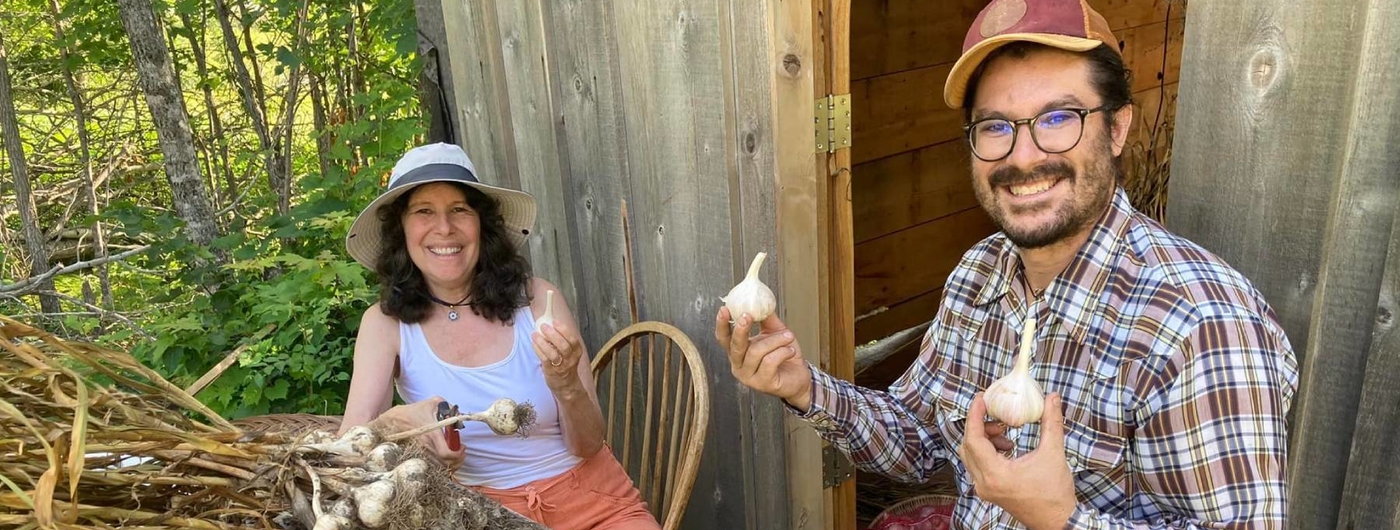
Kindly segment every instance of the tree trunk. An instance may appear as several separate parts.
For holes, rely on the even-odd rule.
[[[253,128],[258,137],[270,189],[278,194],[278,213],[286,215],[289,211],[289,201],[285,200],[280,190],[286,189],[287,176],[285,164],[274,147],[263,106],[258,102],[260,92],[255,91],[255,87],[260,87],[260,80],[255,84],[244,60],[242,49],[231,23],[231,13],[226,2],[222,0],[214,0],[215,14],[219,22],[223,39],[234,68],[234,80],[245,110],[252,121]]]
[[[24,232],[25,244],[30,260],[31,275],[39,275],[47,272],[49,265],[45,238],[40,227],[28,175],[24,150],[20,140],[19,131],[12,93],[7,57],[2,36],[0,34],[0,129],[9,159],[9,163],[14,180],[15,192]],[[52,295],[40,295],[41,310],[46,313],[59,313],[61,309],[58,299]],[[52,280],[45,280],[39,289],[46,291],[54,291]]]
[[[313,108],[313,127],[317,142],[317,154],[320,172],[323,178],[329,175],[331,165],[328,157],[331,144],[329,133],[327,129],[327,114],[325,97],[322,85],[321,76],[312,71],[309,76],[310,92]]]
[[[178,215],[185,221],[190,239],[199,245],[208,246],[220,232],[207,196],[197,158],[182,92],[175,78],[168,50],[157,22],[150,0],[119,0],[120,15],[131,45],[139,82],[150,110],[164,158],[164,165]]]
[[[179,16],[183,24],[191,30],[187,36],[196,65],[203,97],[203,101],[210,123],[213,140],[217,147],[216,156],[210,157],[217,160],[219,173],[224,181],[223,195],[230,201],[236,200],[239,190],[231,168],[228,146],[228,142],[212,91],[211,79],[208,68],[207,57],[202,40],[205,28],[201,25],[198,29],[194,25],[192,19],[187,13],[181,12]],[[194,37],[197,32],[201,38]],[[211,173],[216,168],[210,167]]]
[[[74,72],[69,59],[71,55],[66,44],[60,44],[59,49],[66,83],[73,109],[80,147],[80,165],[89,211],[94,217],[93,226],[95,259],[103,259],[108,255],[106,237],[101,222],[96,220],[100,214],[101,208],[96,192],[92,169],[91,144],[86,122],[87,108],[82,92],[83,80],[80,73]],[[112,309],[112,295],[107,264],[97,266],[101,295],[101,306],[108,310]],[[49,5],[54,21],[55,40],[60,43],[65,43],[65,31],[58,0],[50,0]]]

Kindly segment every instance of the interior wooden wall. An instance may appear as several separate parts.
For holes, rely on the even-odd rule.
[[[945,107],[941,91],[948,72],[960,53],[963,36],[987,0],[881,0],[854,2],[851,18],[851,67],[854,120],[852,198],[854,215],[856,340],[858,345],[928,321],[937,309],[944,281],[967,249],[996,229],[978,206],[969,181],[969,153],[961,132],[962,112]],[[1105,16],[1117,36],[1133,76],[1134,98],[1142,108],[1139,115],[1154,120],[1162,107],[1164,120],[1172,120],[1184,24],[1185,2],[1163,0],[1090,0],[1090,4]],[[1138,135],[1148,127],[1138,119]]]
[[[1182,104],[1174,150],[1168,227],[1223,257],[1254,283],[1277,314],[1300,361],[1300,388],[1293,401],[1289,425],[1289,528],[1299,530],[1400,529],[1400,475],[1396,471],[1393,443],[1400,434],[1400,337],[1394,321],[1400,299],[1400,231],[1395,228],[1400,198],[1400,52],[1400,4],[1392,0],[1245,0],[1196,3],[1189,20],[1180,93]]]

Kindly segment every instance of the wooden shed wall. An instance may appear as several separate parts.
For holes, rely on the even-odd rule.
[[[724,352],[713,341],[713,320],[722,296],[739,279],[756,251],[776,253],[764,270],[764,279],[782,298],[784,315],[805,344],[818,344],[821,287],[817,285],[819,197],[826,193],[817,181],[812,143],[811,3],[732,0],[636,0],[597,2],[590,0],[418,0],[416,8],[426,48],[434,48],[457,143],[468,149],[485,181],[516,186],[535,195],[542,210],[528,248],[537,275],[557,281],[579,317],[585,342],[595,348],[634,319],[629,292],[635,295],[635,319],[665,321],[683,329],[701,349],[711,376],[711,422],[697,480],[683,528],[792,528],[822,524],[820,474],[803,465],[796,487],[789,484],[788,456],[819,462],[815,434],[794,428],[778,400],[748,392],[732,379]],[[635,290],[630,292],[623,257],[631,253]],[[624,200],[629,214],[626,234],[622,217]]]
[[[1395,228],[1400,192],[1400,52],[1400,4],[1391,0],[1247,0],[1238,2],[1204,2],[1193,5],[1185,43],[1179,128],[1174,146],[1169,227],[1223,257],[1252,281],[1274,308],[1299,358],[1302,380],[1291,411],[1289,456],[1290,528],[1299,530],[1400,528],[1400,474],[1396,473],[1393,444],[1400,432],[1399,336],[1394,326],[1400,283],[1400,232]]]
[[[854,122],[852,197],[854,215],[856,344],[864,343],[928,321],[937,309],[943,284],[964,251],[996,229],[977,204],[969,181],[969,153],[961,135],[962,113],[945,107],[941,92],[948,72],[959,55],[964,35],[987,0],[881,0],[853,2],[851,18],[851,67]],[[1172,121],[1185,16],[1185,2],[1162,0],[1090,0],[1090,4],[1104,15],[1117,36],[1134,79],[1134,98],[1140,108],[1133,141],[1140,141],[1161,107],[1164,121]]]

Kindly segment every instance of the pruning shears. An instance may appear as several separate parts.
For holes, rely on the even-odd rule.
[[[442,432],[449,449],[455,452],[461,450],[461,440],[458,430],[464,426],[460,420],[442,427]],[[460,415],[458,407],[445,401],[438,402],[436,416],[438,421],[440,421]]]

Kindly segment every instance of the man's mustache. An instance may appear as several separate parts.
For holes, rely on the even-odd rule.
[[[1074,170],[1067,162],[1061,161],[1043,163],[1028,172],[1013,166],[1004,166],[996,170],[990,175],[989,182],[991,186],[995,187],[1016,185],[1049,178],[1074,179]]]

